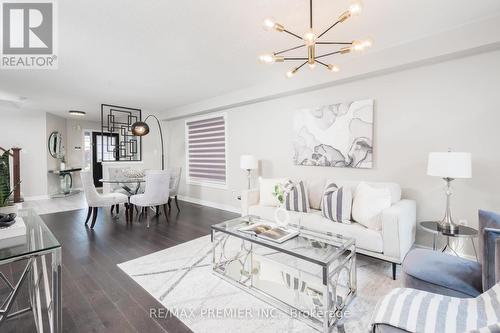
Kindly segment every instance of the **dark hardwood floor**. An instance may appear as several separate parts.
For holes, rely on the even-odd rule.
[[[162,307],[158,302],[117,267],[117,264],[167,248],[209,234],[210,225],[235,217],[237,214],[180,201],[181,213],[177,214],[177,210],[173,206],[170,216],[170,224],[166,223],[164,214],[157,218],[150,212],[151,229],[147,230],[145,220],[126,225],[123,208],[119,220],[112,220],[109,209],[101,210],[94,230],[84,226],[87,210],[81,210],[43,215],[43,219],[62,245],[62,260],[63,324],[64,332],[117,332],[121,333],[132,332],[191,332],[184,324],[174,317],[166,319],[151,319],[148,309]],[[31,312],[8,322],[0,329],[1,332],[34,332],[34,325]],[[0,269],[4,273],[11,278],[19,275],[22,268],[22,264],[18,263]],[[0,291],[5,295],[6,290],[2,285]]]

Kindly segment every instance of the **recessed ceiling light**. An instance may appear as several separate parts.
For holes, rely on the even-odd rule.
[[[79,116],[85,116],[86,114],[86,112],[74,110],[70,110],[69,112],[68,110],[69,114]]]

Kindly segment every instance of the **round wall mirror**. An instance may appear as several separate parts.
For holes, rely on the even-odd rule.
[[[55,131],[50,134],[48,142],[48,146],[49,154],[53,157],[59,159],[63,158],[64,156],[64,148],[62,142],[62,135],[58,132]]]

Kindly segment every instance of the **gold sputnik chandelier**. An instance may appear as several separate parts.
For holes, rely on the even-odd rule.
[[[340,15],[336,21],[322,32],[317,34],[313,28],[313,1],[310,0],[309,23],[309,29],[302,37],[286,29],[284,25],[277,23],[274,19],[270,18],[265,19],[263,23],[264,30],[273,30],[284,33],[301,40],[302,44],[278,52],[263,54],[259,56],[259,60],[263,63],[270,64],[277,62],[303,62],[286,73],[287,77],[291,77],[295,75],[297,71],[307,64],[311,68],[315,68],[317,63],[321,65],[331,72],[339,72],[339,66],[326,62],[325,58],[338,54],[346,54],[355,51],[361,51],[371,46],[373,42],[369,39],[346,42],[336,41],[326,41],[320,40],[323,36],[337,25],[352,17],[360,14],[362,9],[362,5],[360,0],[350,0],[350,4],[349,9]],[[337,45],[342,47],[338,50],[320,55],[316,55],[316,45]],[[285,53],[302,48],[307,47],[307,57],[287,57]]]

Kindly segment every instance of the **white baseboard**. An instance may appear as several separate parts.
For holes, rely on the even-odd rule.
[[[201,205],[209,207],[223,210],[239,214],[241,214],[241,210],[235,207],[228,205],[221,204],[196,198],[189,197],[187,196],[178,195],[178,199],[184,201]]]

